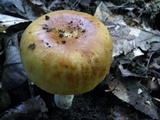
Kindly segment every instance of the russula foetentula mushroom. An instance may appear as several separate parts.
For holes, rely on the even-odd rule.
[[[62,108],[67,109],[71,106],[74,94],[79,94],[84,93],[91,90],[104,79],[109,70],[112,58],[112,41],[109,33],[106,27],[97,19],[89,14],[70,10],[62,10],[49,13],[40,17],[34,21],[27,27],[22,36],[20,44],[20,51],[22,62],[30,80],[34,82],[37,86],[46,91],[55,95],[54,99],[57,106]]]

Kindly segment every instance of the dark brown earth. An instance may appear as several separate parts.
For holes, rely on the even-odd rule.
[[[149,117],[140,112],[139,112],[133,108],[133,107],[126,103],[121,101],[110,92],[105,92],[106,88],[107,90],[107,85],[103,83],[101,83],[93,90],[87,93],[86,93],[79,95],[75,95],[75,97],[71,108],[67,110],[63,110],[59,108],[56,107],[53,102],[51,104],[51,96],[49,95],[44,94],[45,92],[38,89],[36,90],[39,95],[40,93],[43,99],[44,99],[46,103],[48,108],[49,108],[49,112],[44,113],[40,113],[28,114],[16,118],[16,120],[128,120],[145,119],[149,120]],[[48,104],[47,102],[48,100]]]

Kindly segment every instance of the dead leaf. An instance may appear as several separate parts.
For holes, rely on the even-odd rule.
[[[15,17],[3,14],[0,14],[0,32],[4,31],[9,27],[16,24],[24,22],[28,22],[30,20],[27,20]]]
[[[138,110],[155,119],[159,120],[160,118],[159,114],[158,109],[154,103],[151,96],[148,93],[148,92],[144,86],[142,85],[136,80],[132,77],[125,77],[127,78],[121,77],[121,76],[120,72],[117,72],[116,77],[115,79],[111,80],[108,81],[109,88],[111,89],[113,94],[115,95],[120,99],[132,105]]]
[[[2,87],[6,90],[8,90],[13,89],[13,88],[18,86],[25,82],[27,79],[27,75],[25,71],[21,62],[21,60],[19,50],[19,40],[21,36],[22,32],[19,32],[14,34],[10,37],[8,37],[4,38],[3,43],[4,41],[5,50],[4,48],[5,60],[3,68],[2,76],[1,80],[2,84]]]
[[[7,91],[1,88],[0,89],[0,112],[1,112],[7,109],[11,103],[11,99]]]
[[[109,11],[105,3],[103,2],[101,2],[97,8],[94,16],[96,17],[102,21],[107,25],[105,26],[109,26],[108,28],[112,38],[113,42],[114,49],[113,50],[113,57],[120,56],[118,55],[125,54],[125,55],[127,54],[133,51],[133,52],[139,48],[144,51],[147,51],[151,46],[150,44],[153,42],[159,42],[160,40],[160,32],[154,30],[150,31],[142,30],[138,28],[127,26],[123,19],[124,19],[123,16],[119,15],[117,15],[111,14],[111,11]],[[112,27],[108,24],[106,23],[111,23]],[[140,56],[142,54],[141,52]],[[136,53],[132,53],[134,54]]]
[[[138,75],[132,72],[127,69],[124,69],[122,65],[119,65],[119,69],[122,75],[122,77],[144,77],[139,75]]]
[[[21,104],[17,106],[14,108],[8,110],[2,114],[0,116],[1,116],[1,120],[15,119],[23,115],[23,117],[28,114],[29,116],[29,114],[33,115],[34,113],[38,112],[42,114],[48,111],[48,109],[46,107],[45,103],[41,97],[40,96],[36,96],[36,97],[29,99],[25,101]]]
[[[10,14],[14,15],[15,13],[15,16],[19,16],[26,19],[30,20],[34,20],[38,17],[44,14],[45,13],[44,10],[39,7],[38,7],[30,2],[29,0],[22,0],[17,2],[17,0],[1,0],[0,5],[0,7],[1,5],[3,9],[2,9],[1,13],[6,14]]]

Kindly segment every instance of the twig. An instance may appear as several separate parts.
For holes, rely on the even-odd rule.
[[[160,99],[158,98],[153,97],[153,99],[160,103]]]
[[[112,92],[112,90],[108,89],[106,89],[105,92]]]

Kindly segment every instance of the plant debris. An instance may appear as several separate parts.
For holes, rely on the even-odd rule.
[[[25,101],[21,104],[17,106],[14,108],[8,110],[1,114],[0,113],[1,119],[1,120],[12,119],[17,119],[21,117],[23,114],[23,116],[27,116],[28,114],[28,116],[32,115],[32,119],[35,113],[37,114],[38,111],[39,115],[39,116],[43,114],[49,110],[47,109],[45,104],[43,100],[40,96],[36,96],[36,97],[29,99]]]
[[[20,53],[18,45],[20,43],[18,42],[20,37],[22,33],[21,31],[19,32],[14,34],[10,37],[5,37],[3,41],[4,43],[5,49],[4,47],[5,60],[3,68],[2,76],[1,78],[2,86],[5,90],[9,90],[14,88],[20,85],[26,81],[28,77],[27,76],[26,72],[25,72],[23,67],[21,63]]]
[[[159,19],[160,21],[160,4],[159,0],[152,1],[150,0],[114,0],[110,1],[88,0],[56,0],[52,1],[36,0],[25,0],[18,2],[15,0],[1,0],[0,5],[1,6],[0,11],[0,65],[1,71],[0,88],[3,89],[0,93],[0,107],[1,105],[0,114],[0,119],[21,119],[30,118],[35,120],[40,119],[54,120],[61,119],[90,119],[95,120],[99,119],[103,120],[118,119],[126,119],[130,120],[135,119],[139,120],[144,119],[160,119],[160,115],[159,111],[160,105],[160,27]],[[62,9],[75,10],[92,14],[104,23],[109,30],[113,41],[113,60],[109,75],[107,76],[105,80],[101,83],[93,90],[87,93],[80,95],[76,95],[72,108],[67,111],[61,110],[55,107],[54,103],[52,101],[52,95],[38,88],[30,83],[21,63],[19,52],[19,42],[24,29],[29,25],[29,22],[46,13]],[[56,44],[66,44],[64,30],[58,29],[59,37],[63,39]],[[51,28],[47,25],[42,25],[42,27],[46,32],[50,32],[55,29]],[[32,43],[28,46],[31,50],[35,48],[35,44]],[[51,16],[45,16],[44,20],[49,20]],[[69,26],[75,21],[68,21]],[[52,47],[47,43],[45,44],[49,47]],[[82,29],[82,33],[86,31]],[[3,102],[5,98],[7,102]],[[25,101],[21,105],[21,101]]]
[[[33,43],[29,45],[28,48],[32,50],[35,49],[35,43]]]

